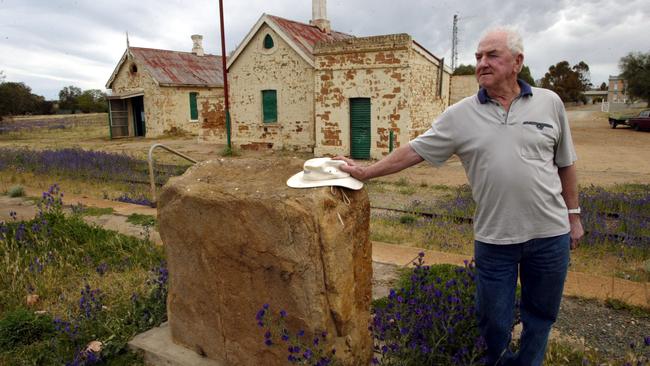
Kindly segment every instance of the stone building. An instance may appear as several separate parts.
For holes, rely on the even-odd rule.
[[[314,77],[315,73],[313,49],[317,42],[325,40],[337,40],[350,38],[352,36],[311,25],[292,21],[274,16],[263,14],[228,60],[229,91],[231,120],[233,121],[232,140],[234,144],[245,149],[271,148],[304,151],[312,151],[314,147]],[[211,131],[204,131],[201,134],[207,141]]]
[[[204,53],[201,43],[202,35],[192,35],[193,45],[192,52],[184,52],[134,47],[128,46],[106,85],[112,92],[108,95],[110,111],[110,134],[112,138],[118,137],[137,136],[157,137],[167,133],[185,133],[197,135],[204,128],[211,128],[212,134],[219,136],[225,131],[225,122],[223,116],[223,82],[221,57]]]
[[[313,19],[307,24],[263,14],[228,60],[229,89],[233,144],[244,149],[281,149],[312,152],[316,155],[346,154],[358,158],[379,158],[429,127],[434,118],[445,109],[449,101],[451,70],[440,60],[406,34],[357,38],[331,29],[326,13],[325,0],[313,0]],[[201,140],[224,143],[209,126],[200,132]]]
[[[627,85],[627,81],[621,77],[617,75],[610,75],[609,78],[608,90],[607,101],[610,103],[624,103],[628,102],[628,97],[626,93]]]

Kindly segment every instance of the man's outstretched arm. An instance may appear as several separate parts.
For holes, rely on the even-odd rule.
[[[424,159],[418,154],[408,144],[395,150],[391,154],[377,162],[368,166],[362,166],[358,165],[351,159],[340,156],[335,157],[336,160],[343,160],[348,164],[340,166],[340,169],[348,173],[353,177],[362,181],[381,176],[392,174],[422,162]]]

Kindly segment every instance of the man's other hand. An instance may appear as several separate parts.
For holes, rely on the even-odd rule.
[[[569,214],[570,228],[570,241],[571,239],[570,248],[575,250],[579,245],[579,240],[583,237],[584,233],[583,227],[582,225],[580,216],[573,214]]]

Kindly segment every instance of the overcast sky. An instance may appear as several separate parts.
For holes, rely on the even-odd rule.
[[[599,85],[611,74],[618,74],[618,60],[631,51],[650,52],[650,0],[521,0],[517,1],[487,0],[440,0],[328,0],[327,8],[333,29],[357,36],[406,33],[432,52],[450,64],[453,14],[459,14],[459,63],[473,63],[473,54],[481,31],[493,25],[512,25],[519,28],[524,38],[525,63],[530,66],[534,79],[540,79],[551,65],[563,60],[569,61],[572,65],[582,60],[590,66],[592,83]],[[0,70],[4,71],[7,81],[24,81],[35,93],[55,100],[61,87],[74,85],[84,89],[102,89],[126,48],[125,32],[128,31],[131,46],[190,51],[192,46],[190,35],[196,33],[204,35],[204,48],[207,53],[220,54],[220,45],[218,0],[0,0]],[[311,0],[224,0],[227,53],[233,51],[263,12],[307,23],[311,17]]]

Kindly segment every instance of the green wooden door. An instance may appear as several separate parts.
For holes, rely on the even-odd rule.
[[[350,98],[350,115],[351,137],[351,157],[355,159],[370,159],[371,132],[370,130],[371,110],[371,105],[370,98]]]

